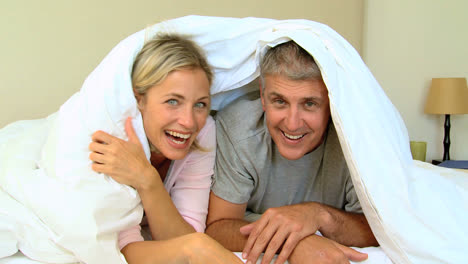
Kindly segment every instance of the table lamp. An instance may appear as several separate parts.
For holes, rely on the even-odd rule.
[[[445,114],[444,133],[444,137],[443,144],[444,148],[443,161],[450,160],[449,148],[450,146],[450,114],[468,114],[468,90],[466,78],[433,78],[425,106],[425,113],[432,114]]]

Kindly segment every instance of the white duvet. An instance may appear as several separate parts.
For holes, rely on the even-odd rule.
[[[291,39],[295,41],[312,54],[318,63],[328,89],[332,116],[351,174],[353,182],[365,214],[382,249],[394,263],[465,263],[467,255],[464,251],[468,241],[468,177],[461,172],[437,167],[411,159],[407,130],[398,112],[386,96],[358,54],[347,41],[327,26],[307,20],[275,20],[255,18],[228,18],[188,16],[158,24],[134,34],[116,46],[86,80],[81,90],[66,102],[57,113],[41,120],[17,122],[0,130],[0,258],[12,255],[19,250],[29,257],[43,262],[58,263],[82,262],[89,263],[125,263],[116,245],[117,231],[139,222],[142,212],[139,197],[133,189],[116,183],[108,177],[91,172],[87,149],[92,132],[100,129],[125,139],[123,124],[127,116],[134,116],[134,126],[149,155],[140,115],[131,91],[130,74],[133,59],[147,38],[160,31],[176,32],[190,35],[204,49],[215,72],[215,78],[211,90],[214,97],[213,105],[216,110],[244,91],[238,88],[259,77],[258,61],[268,48]]]

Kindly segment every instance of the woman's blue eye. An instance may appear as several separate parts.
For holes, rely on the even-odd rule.
[[[202,102],[199,102],[195,104],[195,107],[198,108],[205,108],[206,107],[206,103]]]
[[[178,103],[178,101],[174,99],[171,99],[166,102],[170,105],[177,105]]]

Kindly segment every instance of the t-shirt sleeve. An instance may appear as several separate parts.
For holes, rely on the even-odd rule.
[[[118,241],[119,249],[121,250],[127,245],[134,242],[142,241],[144,240],[141,234],[141,227],[139,224],[128,229],[121,231],[118,236]]]
[[[241,204],[246,203],[250,199],[251,193],[254,187],[254,182],[252,177],[249,173],[238,153],[238,148],[245,142],[234,142],[228,131],[230,133],[229,126],[233,124],[227,124],[219,116],[216,121],[217,145],[217,149],[215,166],[213,183],[211,189],[215,195],[223,199],[232,203]]]
[[[201,147],[207,151],[191,151],[187,157],[187,160],[170,192],[171,199],[181,215],[197,232],[204,232],[206,225],[206,218],[208,210],[209,193],[213,174],[216,151],[216,136],[214,120],[210,116],[202,130],[201,130],[197,139]]]
[[[346,198],[345,211],[350,212],[358,213],[362,213],[362,208],[359,201],[358,197],[356,193],[350,176],[348,171],[348,176],[346,182],[346,187],[345,185],[346,191]]]

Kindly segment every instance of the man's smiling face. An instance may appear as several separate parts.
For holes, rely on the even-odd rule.
[[[266,75],[264,78],[264,87],[261,87],[261,100],[266,116],[267,126],[273,140],[277,146],[280,153],[284,158],[291,160],[299,159],[319,146],[323,141],[330,117],[330,112],[328,94],[327,88],[322,80],[291,80],[278,75]]]

